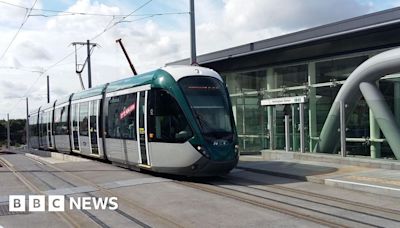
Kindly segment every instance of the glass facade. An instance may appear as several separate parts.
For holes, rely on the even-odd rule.
[[[229,90],[242,153],[256,153],[264,149],[270,149],[294,151],[300,151],[300,132],[304,132],[306,152],[313,152],[314,146],[318,141],[320,133],[332,105],[343,83],[348,77],[360,64],[379,51],[367,53],[346,55],[309,61],[277,66],[269,66],[263,69],[251,70],[244,72],[221,73]],[[395,158],[381,131],[375,129],[376,122],[364,99],[360,99],[353,112],[347,116],[346,130],[347,151],[348,155]],[[377,83],[387,102],[391,108],[398,122],[400,123],[400,75],[391,75],[383,78]],[[261,100],[284,97],[291,98],[301,96],[306,97],[306,101],[302,107],[297,103],[281,105],[261,105]],[[300,108],[304,111],[304,127],[300,129]],[[340,144],[334,151],[340,152]],[[288,137],[284,133],[288,131]]]

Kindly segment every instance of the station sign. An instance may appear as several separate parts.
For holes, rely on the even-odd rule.
[[[305,96],[296,96],[292,97],[284,97],[267,99],[261,100],[261,105],[264,106],[280,105],[291,104],[304,103],[307,101],[307,97]]]

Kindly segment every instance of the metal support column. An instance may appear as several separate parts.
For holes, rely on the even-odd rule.
[[[379,126],[371,109],[369,109],[369,119],[370,133],[370,137],[371,141],[370,142],[370,154],[371,158],[380,158],[381,156],[381,142],[377,142],[376,139],[380,139],[381,135]],[[379,87],[379,81],[376,82],[377,87]]]
[[[304,127],[304,103],[300,103],[299,106],[299,116],[300,122],[299,126],[300,136],[300,152],[303,153],[305,152],[305,144]]]
[[[245,117],[245,96],[243,93],[242,97],[242,101],[243,103],[242,108],[243,106],[242,119],[242,127],[243,131],[242,134],[245,135],[246,133]],[[246,147],[246,141],[244,136],[243,139],[243,147],[242,151],[244,151]]]
[[[369,107],[374,114],[375,118],[379,125],[379,126],[383,133],[393,153],[398,161],[400,158],[400,128],[396,122],[393,114],[389,106],[386,102],[384,97],[380,91],[376,86],[376,85],[372,83],[362,82],[360,85],[360,89]]]
[[[345,104],[343,101],[340,101],[340,139],[341,151],[341,155],[342,157],[346,157],[346,119],[345,114],[346,112],[345,107],[346,109]]]
[[[190,31],[191,49],[191,65],[193,65],[197,64],[196,44],[196,40],[195,21],[195,13],[194,0],[190,0]]]
[[[275,131],[275,126],[277,125],[274,125],[275,120],[274,117],[274,111],[272,106],[267,106],[268,121],[269,141],[270,149],[273,150],[276,148]],[[274,71],[273,68],[268,68],[267,71],[267,91],[276,87]]]
[[[290,150],[290,122],[289,115],[285,115],[284,117],[285,127],[285,148],[286,152],[289,152]]]
[[[270,145],[269,149],[274,150],[275,148],[275,138],[274,129],[273,122],[274,124],[273,117],[273,107],[269,106],[267,106],[268,119],[268,123],[269,139],[269,145]]]
[[[369,116],[370,134],[371,143],[370,146],[370,154],[371,158],[377,158],[381,157],[381,146],[380,142],[375,141],[376,139],[380,139],[380,129],[378,124],[376,120],[373,113],[370,108],[369,112]]]
[[[317,142],[317,141],[312,138],[318,137],[317,132],[317,118],[316,111],[317,113],[316,102],[316,88],[309,86],[316,83],[316,69],[315,62],[311,62],[309,63],[308,64],[308,76],[309,94],[308,92],[309,108],[308,112],[309,118],[308,117],[309,125],[309,149],[312,153]]]
[[[299,112],[298,111],[295,104],[293,104],[291,105],[292,117],[292,150],[294,151],[298,151],[298,138],[297,129],[298,125],[296,121],[298,115],[295,115]]]
[[[26,97],[26,116],[27,114],[26,119],[26,141],[27,149],[31,148],[30,147],[29,136],[29,108],[28,97]]]
[[[7,112],[7,148],[10,149],[10,124],[9,115]]]
[[[91,60],[90,56],[91,54],[90,47],[91,43],[90,45],[90,40],[87,40],[87,56],[88,72],[88,87],[89,89],[92,88],[92,84],[91,69]]]
[[[395,118],[397,122],[398,125],[400,125],[400,81],[396,81],[395,83],[394,81],[394,112]]]
[[[49,75],[47,75],[47,103],[50,103],[50,88]]]

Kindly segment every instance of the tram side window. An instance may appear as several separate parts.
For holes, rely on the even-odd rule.
[[[46,122],[47,118],[47,113],[43,112],[42,113],[40,116],[40,136],[43,137],[47,135],[47,120]]]
[[[79,132],[80,136],[88,136],[88,110],[89,106],[88,102],[84,102],[79,104]]]
[[[54,129],[55,135],[60,135],[60,118],[61,108],[58,108],[54,110]]]
[[[65,106],[55,110],[54,116],[55,128],[55,134],[58,135],[66,135],[68,134],[67,111],[67,106]]]
[[[74,131],[78,131],[77,130],[79,115],[79,107],[77,103],[75,104],[74,105],[73,103],[71,112],[72,114],[72,126],[74,126]]]
[[[90,121],[90,132],[97,132],[97,119],[98,111],[97,104],[97,100],[90,102]]]
[[[165,142],[180,143],[184,142],[191,138],[193,135],[192,131],[182,110],[174,97],[164,90],[157,89],[155,90],[151,90],[150,94],[149,105],[149,125],[148,127],[149,137],[151,141]]]
[[[113,97],[108,100],[108,114],[106,124],[107,122],[107,138],[114,138],[129,139],[136,140],[136,107],[137,109],[136,100],[136,94],[128,94],[124,95],[118,96]]]
[[[67,135],[69,134],[68,129],[68,106],[65,106],[61,108],[61,114],[60,112],[61,117],[60,124],[61,127],[60,132],[62,135]]]

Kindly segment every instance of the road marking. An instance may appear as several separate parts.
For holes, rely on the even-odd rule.
[[[377,188],[387,190],[400,191],[400,189],[396,188],[383,186],[368,184],[355,182],[339,180],[331,179],[325,179],[325,183],[326,181],[335,182],[346,184],[350,184],[362,186],[369,187]]]

